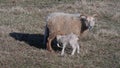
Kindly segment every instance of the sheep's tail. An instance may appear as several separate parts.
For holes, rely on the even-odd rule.
[[[48,30],[47,25],[45,26],[44,37],[43,44],[46,45],[48,33]]]

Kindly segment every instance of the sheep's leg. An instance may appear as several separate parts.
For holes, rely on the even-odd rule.
[[[47,47],[48,51],[53,52],[53,50],[51,46],[51,43],[52,41],[55,37],[54,33],[50,34],[50,36],[48,38]]]
[[[51,52],[53,51],[51,45],[51,41],[53,40],[48,38],[47,46],[47,50]]]
[[[74,44],[72,48],[73,48],[73,50],[71,54],[71,55],[75,55],[74,54],[76,50],[76,46]]]
[[[66,44],[63,44],[63,46],[62,50],[61,55],[64,55],[64,51],[66,46]]]
[[[43,43],[45,46],[46,42],[47,34],[48,30],[46,25],[44,33],[44,39]]]

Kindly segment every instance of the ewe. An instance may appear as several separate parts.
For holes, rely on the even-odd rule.
[[[47,49],[52,52],[53,50],[51,46],[51,43],[54,38],[58,35],[67,35],[71,33],[75,33],[73,34],[78,35],[79,39],[83,33],[84,34],[85,31],[90,30],[92,29],[95,23],[95,18],[93,18],[97,15],[89,16],[88,16],[77,14],[71,14],[65,13],[61,13],[57,12],[59,13],[55,12],[57,13],[51,13],[51,14],[47,16],[46,23],[45,31],[44,40],[44,45],[46,42],[46,38],[47,40]]]

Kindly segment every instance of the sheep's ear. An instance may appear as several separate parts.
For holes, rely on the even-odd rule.
[[[85,15],[80,15],[80,18],[83,19],[87,19],[87,16]]]

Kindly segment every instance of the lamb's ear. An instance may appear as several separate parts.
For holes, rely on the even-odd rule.
[[[93,17],[98,17],[98,14],[93,14]]]
[[[62,36],[61,35],[57,35],[56,39],[57,38],[58,41]]]

